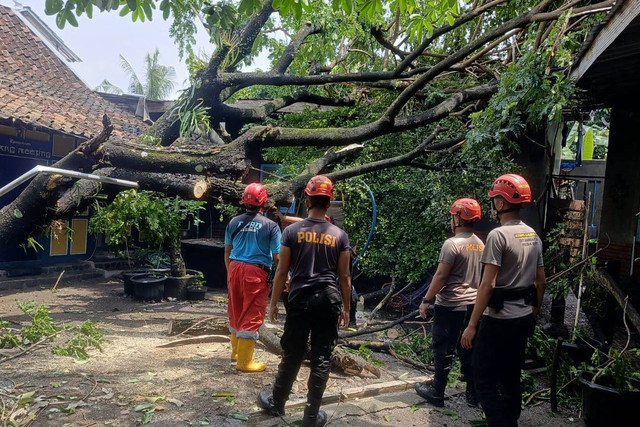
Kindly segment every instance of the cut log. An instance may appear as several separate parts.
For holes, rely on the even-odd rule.
[[[272,332],[263,324],[259,330],[259,339],[265,346],[267,350],[274,354],[278,355],[282,355],[283,351],[280,342],[280,338]]]
[[[207,191],[208,186],[206,181],[202,180],[200,180],[195,183],[193,191],[194,196],[198,199],[202,198],[202,197]]]
[[[167,334],[170,336],[178,335],[178,334],[194,336],[208,335],[227,334],[229,333],[227,319],[216,316],[199,319],[174,319],[169,322]]]
[[[358,355],[350,353],[338,346],[334,350],[331,358],[332,368],[336,368],[347,374],[362,376],[364,372],[368,372],[380,379],[381,374],[380,370],[374,365],[368,362]],[[282,355],[283,351],[280,342],[280,338],[263,325],[259,332],[260,340],[265,346],[267,350],[277,355]],[[307,354],[311,354],[308,348]]]
[[[230,341],[229,336],[227,335],[205,335],[201,336],[197,336],[173,341],[163,344],[156,346],[156,348],[168,348],[181,346],[188,345],[206,343],[226,343]]]
[[[380,369],[360,356],[349,352],[338,345],[334,350],[331,356],[332,366],[340,368],[344,372],[351,375],[363,376],[363,373],[366,371],[372,374],[377,378],[381,377]]]

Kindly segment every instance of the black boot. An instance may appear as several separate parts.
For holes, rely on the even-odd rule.
[[[325,412],[321,410],[319,410],[316,412],[311,409],[309,404],[306,404],[304,414],[301,425],[303,427],[324,427],[327,421],[327,416]]]
[[[444,396],[439,394],[435,387],[421,383],[417,383],[413,386],[418,395],[434,406],[439,407],[444,407]]]
[[[259,407],[263,409],[268,412],[272,416],[277,417],[285,415],[284,407],[284,403],[278,403],[274,402],[273,396],[265,391],[261,391],[259,394],[257,403]]]
[[[473,380],[469,380],[471,381],[467,381],[465,394],[466,402],[469,406],[476,407],[480,404],[477,397],[475,388],[475,384]]]
[[[444,407],[444,394],[447,382],[449,370],[436,368],[432,383],[428,386],[422,383],[417,383],[414,387],[417,393],[429,403],[437,407]]]

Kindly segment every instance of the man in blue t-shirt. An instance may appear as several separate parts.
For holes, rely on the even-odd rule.
[[[281,233],[277,224],[262,215],[268,197],[264,185],[253,183],[247,186],[243,194],[242,202],[246,207],[246,213],[232,218],[225,231],[225,263],[228,274],[228,310],[230,337],[232,349],[231,360],[237,360],[236,370],[247,372],[262,372],[266,367],[265,363],[257,363],[252,360],[259,329],[263,323],[265,315],[269,290],[267,279],[273,265],[277,265],[280,248]]]

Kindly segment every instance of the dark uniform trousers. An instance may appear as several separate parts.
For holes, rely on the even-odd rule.
[[[450,373],[456,351],[461,363],[461,371],[467,384],[467,390],[473,391],[472,351],[463,348],[460,342],[461,334],[468,324],[474,305],[467,305],[465,311],[456,311],[451,308],[436,304],[434,307],[434,322],[432,330],[432,342],[433,348],[435,373],[433,382],[433,386],[436,390],[439,396],[443,396],[446,387],[449,371]]]
[[[522,395],[521,378],[521,371],[524,364],[527,339],[534,333],[535,321],[533,314],[515,319],[498,319],[486,316],[482,318],[474,345],[473,362],[477,395],[490,427],[516,427],[520,416]]]
[[[311,371],[308,383],[307,405],[311,414],[315,414],[319,409],[328,378],[331,364],[331,355],[336,344],[338,335],[338,321],[342,307],[340,292],[333,288],[324,286],[301,290],[288,304],[284,333],[280,341],[283,349],[283,355],[278,370],[273,390],[273,399],[276,404],[284,404],[288,399],[293,384],[297,376],[301,364],[305,356],[310,334],[311,362]]]

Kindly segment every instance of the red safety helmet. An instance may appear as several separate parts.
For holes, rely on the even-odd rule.
[[[470,198],[462,198],[455,201],[452,205],[450,211],[450,215],[458,215],[464,220],[468,221],[477,220],[481,219],[481,207],[479,203],[475,200]]]
[[[491,189],[488,194],[490,198],[501,196],[510,204],[516,204],[527,203],[531,201],[531,188],[524,178],[515,174],[506,174],[497,178],[494,182]]]
[[[333,184],[331,180],[327,177],[322,175],[318,175],[311,178],[308,182],[305,189],[305,194],[309,196],[327,196],[333,199]]]
[[[247,185],[243,193],[242,199],[242,203],[245,204],[255,206],[261,206],[267,201],[268,197],[266,189],[262,184],[256,183],[252,183]]]

